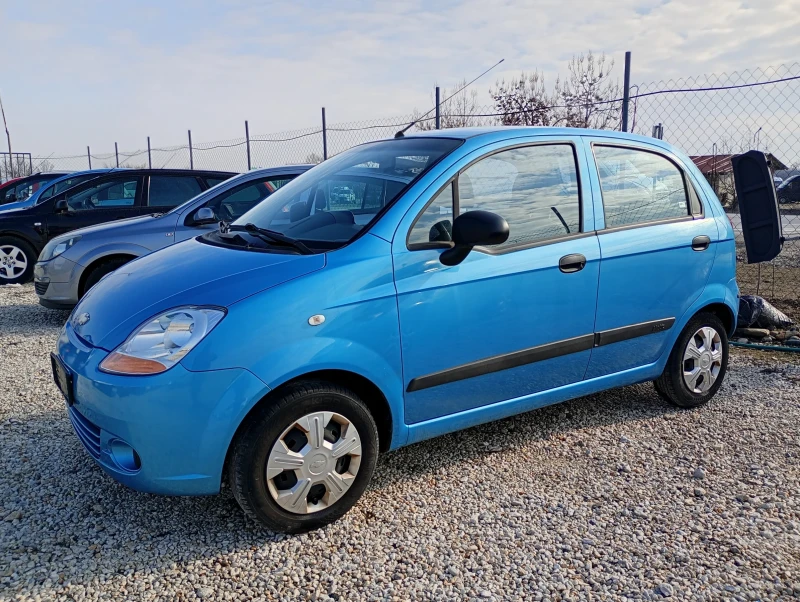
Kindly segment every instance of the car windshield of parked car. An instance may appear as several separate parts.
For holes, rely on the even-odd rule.
[[[344,246],[372,223],[380,212],[392,203],[412,184],[433,165],[461,144],[461,139],[432,138],[403,138],[367,144],[348,150],[310,170],[284,186],[233,223],[232,230],[238,230],[249,223],[260,229],[273,231],[302,242],[312,250],[329,250]],[[237,244],[229,240],[210,237],[210,241],[231,244]],[[237,232],[238,237],[258,238],[253,235]],[[263,244],[265,236],[259,238]]]

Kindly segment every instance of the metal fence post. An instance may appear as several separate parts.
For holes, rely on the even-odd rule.
[[[88,165],[90,170],[92,169],[91,160],[90,148],[87,144],[87,153]]]
[[[192,141],[191,130],[188,130],[189,151],[190,155],[190,169],[193,169],[193,156]]]
[[[247,167],[248,171],[251,170],[251,153],[250,144],[249,129],[249,125],[247,120],[245,120],[246,145],[247,155]]]
[[[440,87],[436,85],[435,90],[435,129],[441,129],[440,112]]]
[[[327,160],[327,137],[326,118],[326,114],[325,107],[322,107],[322,128],[323,150],[323,160]]]
[[[30,154],[28,154],[29,158],[29,170],[31,174],[33,173],[32,160],[32,155]]]
[[[119,168],[119,164],[118,145],[116,141],[115,143],[115,151],[116,163],[116,167]]]
[[[627,51],[625,54],[625,67],[624,72],[622,116],[622,132],[628,132],[628,119],[630,96],[630,82],[631,60],[631,52]]]
[[[151,149],[151,145],[150,138],[148,135],[147,139],[147,143],[148,161],[149,168],[152,169]]]

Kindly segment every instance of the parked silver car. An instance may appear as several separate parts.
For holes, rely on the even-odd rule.
[[[41,306],[54,309],[68,309],[74,306],[86,292],[104,276],[130,261],[173,244],[195,237],[210,229],[216,228],[219,221],[234,221],[286,183],[312,167],[311,165],[294,165],[282,167],[254,170],[227,180],[209,189],[167,213],[142,216],[110,222],[73,231],[52,239],[43,249],[34,268],[34,284]]]

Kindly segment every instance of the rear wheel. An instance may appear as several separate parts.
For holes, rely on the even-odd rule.
[[[679,407],[692,408],[705,404],[714,396],[721,385],[727,369],[728,357],[728,340],[726,330],[722,322],[716,315],[704,312],[697,315],[690,321],[678,337],[662,374],[654,383],[657,391],[664,399]]]
[[[257,409],[235,441],[231,458],[229,476],[231,488],[239,504],[247,515],[274,531],[290,533],[310,530],[330,523],[342,516],[354,505],[367,487],[376,463],[379,448],[377,428],[369,411],[354,393],[344,388],[321,382],[293,384],[280,399]]]
[[[92,269],[87,276],[80,293],[81,297],[106,275],[114,271],[132,260],[134,258],[125,258],[119,257],[104,261]]]
[[[0,237],[0,285],[15,284],[19,284],[27,282],[31,280],[36,259],[36,255],[35,251],[29,244],[22,240],[11,237]]]

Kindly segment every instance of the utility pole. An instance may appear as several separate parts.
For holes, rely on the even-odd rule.
[[[10,135],[8,128],[1,97],[0,98],[0,112],[2,115],[7,140],[9,157],[10,175],[9,179],[14,177],[13,161],[12,150]]]

